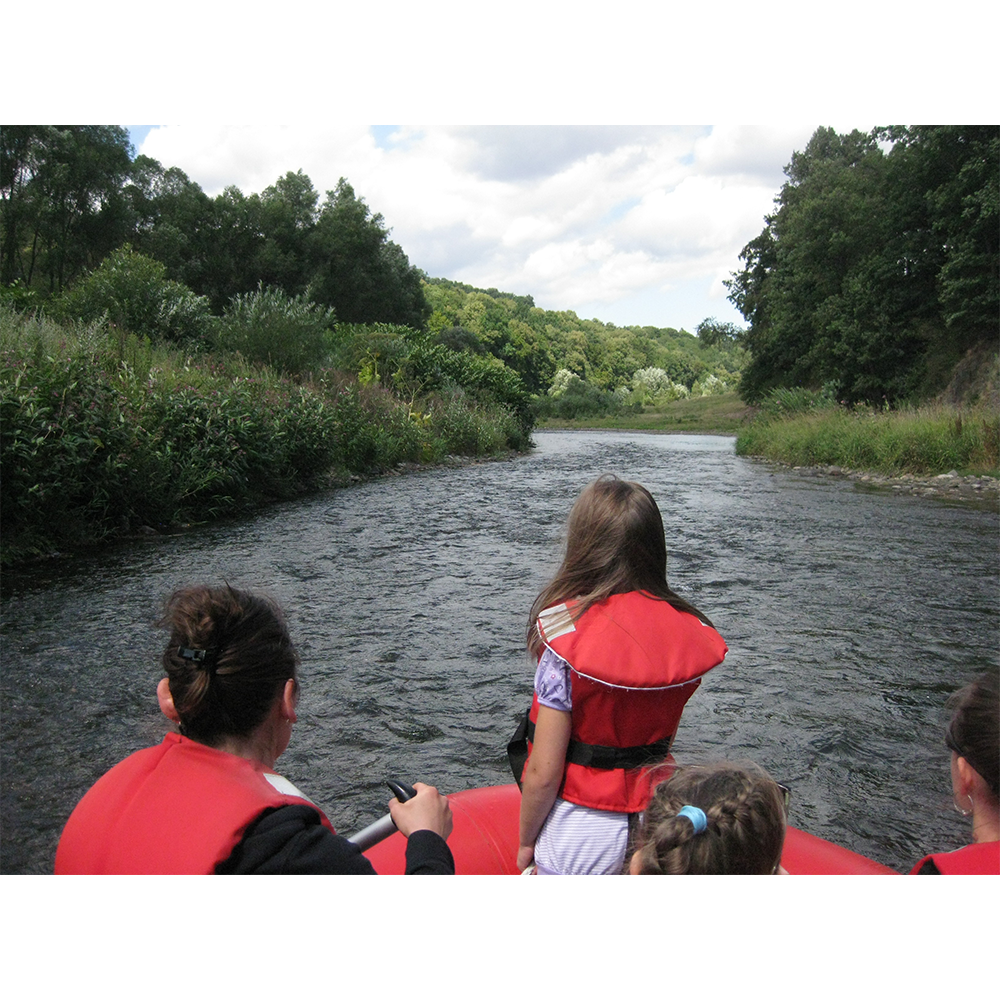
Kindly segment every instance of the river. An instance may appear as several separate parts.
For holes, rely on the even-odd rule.
[[[284,607],[302,659],[303,690],[293,739],[279,767],[349,833],[386,812],[385,777],[429,781],[445,792],[510,781],[505,744],[530,697],[533,671],[522,648],[528,607],[559,560],[566,515],[582,486],[605,471],[644,483],[659,503],[666,529],[669,583],[712,618],[731,650],[687,705],[673,751],[680,762],[749,756],[792,789],[791,823],[903,871],[930,849],[951,849],[969,841],[969,823],[950,809],[949,754],[942,741],[947,694],[997,661],[1000,638],[997,513],[863,490],[845,480],[801,476],[736,456],[731,437],[582,432],[536,432],[534,452],[513,460],[385,477],[273,507],[251,519],[215,524],[3,574],[0,693],[0,869],[4,873],[49,873],[62,824],[94,779],[133,750],[158,742],[167,728],[154,699],[164,635],[153,627],[167,592],[187,582],[222,582],[269,591]]]

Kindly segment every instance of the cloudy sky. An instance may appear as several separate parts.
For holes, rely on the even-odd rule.
[[[793,151],[802,149],[819,123],[843,131],[871,129],[872,123],[816,122],[799,126],[530,126],[482,127],[192,125],[129,126],[137,151],[183,170],[211,196],[233,184],[246,194],[259,192],[289,171],[304,170],[322,197],[343,175],[373,210],[380,213],[412,263],[429,275],[533,297],[540,308],[572,310],[582,317],[617,323],[693,329],[706,316],[743,323],[727,298],[723,282],[739,265],[738,252],[761,230]]]

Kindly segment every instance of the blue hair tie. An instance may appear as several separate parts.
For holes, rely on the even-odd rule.
[[[685,805],[679,811],[677,815],[686,817],[693,824],[695,835],[699,835],[707,829],[707,818],[705,813],[701,808],[689,805]]]

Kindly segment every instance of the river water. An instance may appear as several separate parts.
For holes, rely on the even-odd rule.
[[[536,432],[534,452],[514,460],[387,477],[270,508],[252,519],[216,524],[4,575],[2,610],[0,865],[3,873],[49,873],[62,824],[96,777],[132,751],[159,741],[168,727],[154,699],[163,634],[152,627],[167,592],[187,582],[222,582],[269,591],[284,607],[302,659],[303,691],[293,740],[279,766],[347,832],[385,813],[385,777],[429,781],[445,792],[510,781],[505,744],[531,694],[533,670],[522,648],[528,607],[558,563],[566,516],[580,489],[604,471],[641,482],[654,494],[665,520],[670,584],[712,618],[731,650],[687,705],[674,748],[679,761],[752,757],[792,789],[791,823],[903,871],[930,849],[951,849],[969,841],[969,823],[950,809],[949,754],[942,741],[947,694],[997,661],[1000,633],[997,514],[921,498],[863,491],[846,480],[803,477],[734,455],[733,438],[608,432]]]

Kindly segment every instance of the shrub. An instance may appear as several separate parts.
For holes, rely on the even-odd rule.
[[[547,394],[555,399],[557,399],[563,395],[571,385],[582,381],[579,375],[567,369],[559,369],[555,374]]]
[[[837,405],[834,385],[829,383],[820,390],[815,390],[799,387],[786,388],[782,387],[772,389],[765,395],[760,404],[762,412],[770,416],[786,416],[829,408]]]
[[[195,294],[183,284],[167,279],[164,265],[132,250],[128,244],[106,257],[99,267],[84,277],[52,304],[54,315],[90,323],[105,316],[112,326],[137,335],[172,341],[189,346],[202,345],[207,341],[210,318],[208,299]]]
[[[519,374],[491,355],[478,355],[465,351],[456,352],[439,343],[433,335],[390,324],[342,325],[336,330],[333,363],[357,374],[361,384],[380,384],[412,402],[434,393],[449,395],[461,390],[459,397],[467,400],[469,406],[490,408],[498,406],[507,411],[519,425],[515,439],[527,441],[533,422],[528,393]]]
[[[302,295],[291,298],[282,290],[260,287],[257,291],[234,296],[221,318],[214,323],[214,344],[218,350],[237,352],[250,362],[268,365],[286,374],[298,374],[321,367],[326,359],[335,318],[332,310],[317,305]]]
[[[755,421],[740,431],[736,444],[737,454],[756,454],[794,465],[828,464],[871,470],[887,475],[901,474],[934,475],[953,470],[997,474],[1000,415],[986,408],[965,413],[964,417],[955,410],[937,407],[880,412],[858,407],[851,411],[833,406],[809,410],[783,419],[767,418]]]
[[[379,385],[363,385],[334,371],[325,371],[320,375],[318,384],[330,402],[331,438],[335,443],[332,458],[332,464],[351,473],[362,473],[388,469],[403,461],[419,461],[423,455],[425,435],[423,429],[411,418],[408,406]]]
[[[627,407],[621,396],[612,391],[600,389],[578,378],[568,380],[565,390],[555,397],[548,395],[534,397],[532,404],[533,413],[539,419],[555,418],[569,420],[602,416],[621,413]]]
[[[447,454],[476,456],[500,453],[508,448],[523,450],[528,443],[515,416],[507,409],[497,405],[477,404],[467,398],[461,388],[454,391],[434,395],[428,399],[428,425],[432,436],[428,457],[439,458]]]

